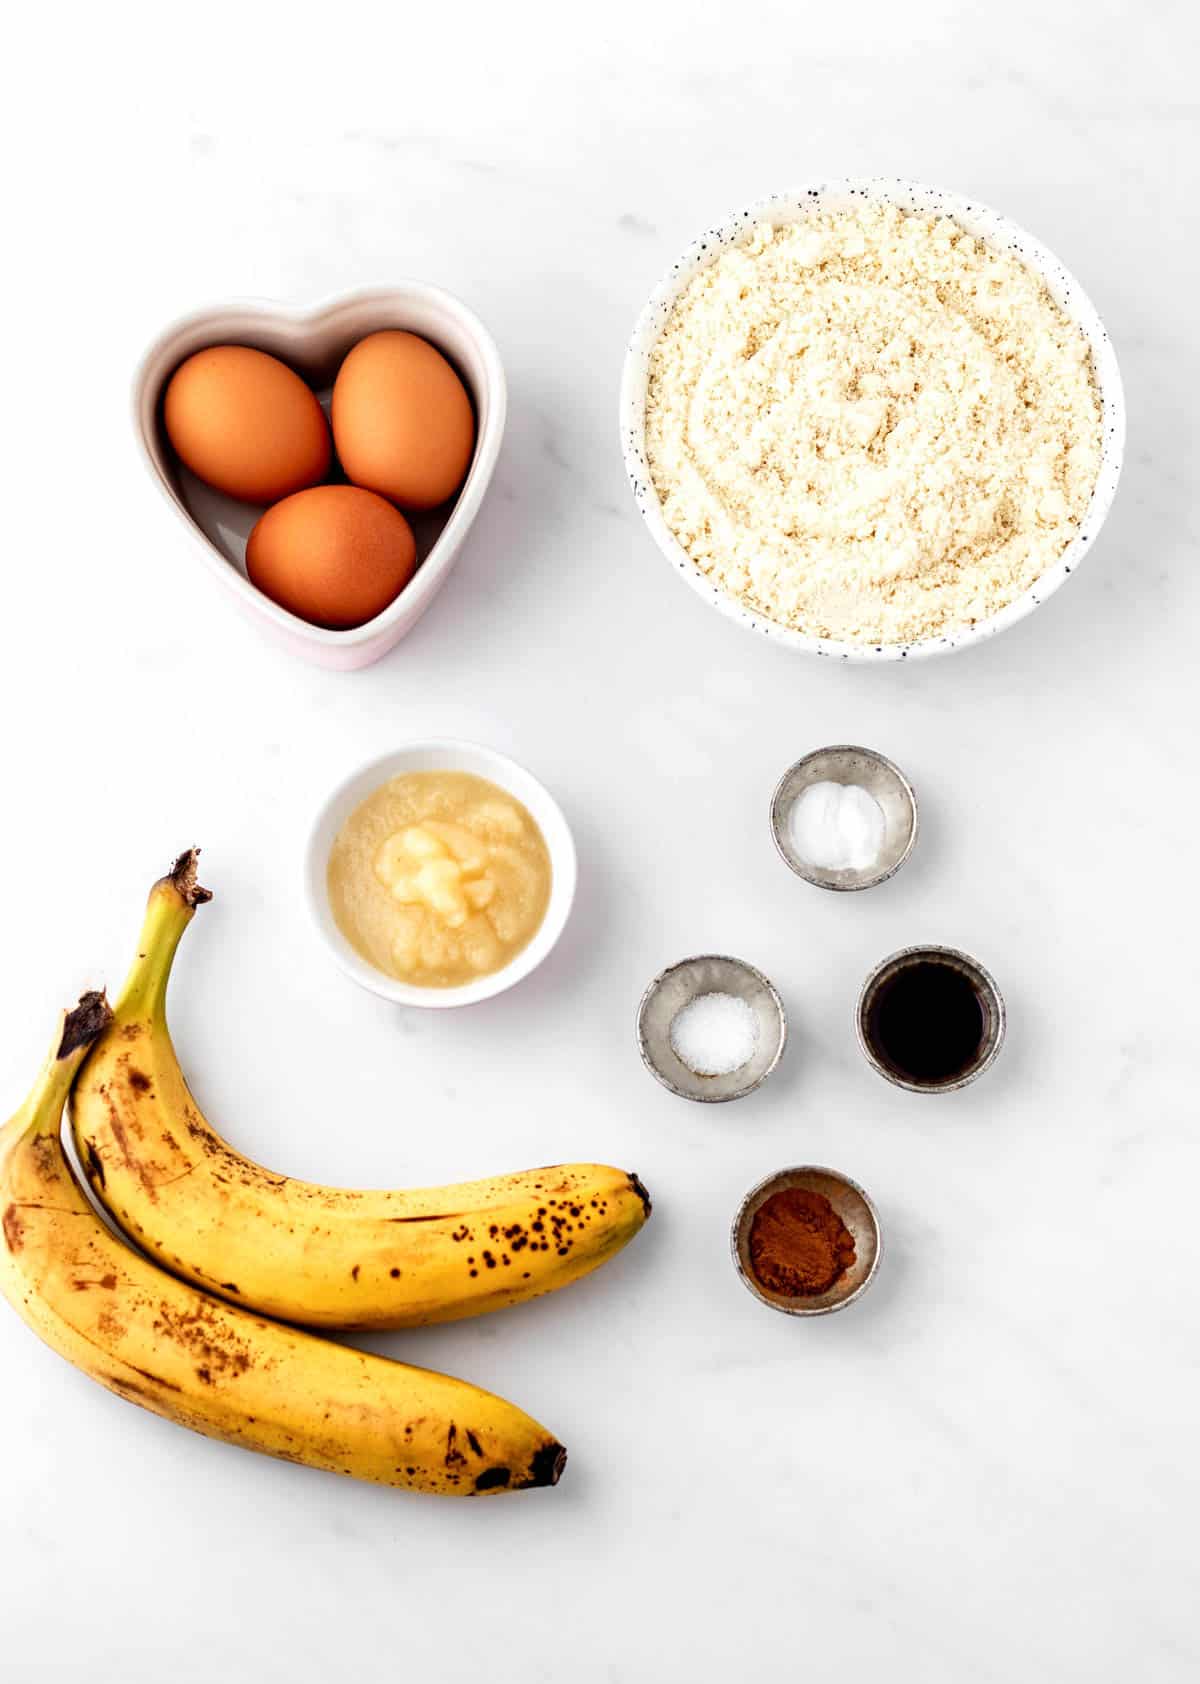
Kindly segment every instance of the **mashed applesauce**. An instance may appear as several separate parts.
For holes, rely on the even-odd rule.
[[[400,981],[427,987],[456,987],[501,969],[529,942],[544,918],[550,895],[551,863],[544,837],[527,809],[497,785],[472,774],[452,770],[405,773],[380,786],[352,812],[335,838],[326,878],[332,911],[342,933],[365,960]]]

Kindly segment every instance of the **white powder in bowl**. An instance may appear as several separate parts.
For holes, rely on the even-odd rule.
[[[752,1007],[742,998],[718,991],[698,996],[683,1007],[672,1020],[669,1033],[670,1044],[677,1057],[695,1074],[705,1076],[730,1074],[747,1063],[755,1051],[759,1034],[758,1021]]]
[[[1078,535],[1097,479],[1101,454],[1101,406],[1086,339],[1018,254],[988,246],[949,218],[866,201],[846,208],[818,208],[783,228],[761,223],[695,275],[677,300],[650,357],[644,447],[666,524],[712,582],[764,617],[813,636],[880,644],[907,643],[990,618],[1033,585]]]
[[[789,833],[797,854],[809,865],[826,870],[866,870],[876,863],[882,851],[886,833],[886,821],[880,805],[863,787],[822,780],[805,787],[789,813]]]

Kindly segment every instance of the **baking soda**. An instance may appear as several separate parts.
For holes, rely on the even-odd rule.
[[[879,860],[885,840],[886,824],[882,808],[864,788],[853,784],[844,785],[829,781],[819,781],[805,788],[790,810],[789,827],[792,843],[797,853],[808,865],[827,870],[866,870]]]

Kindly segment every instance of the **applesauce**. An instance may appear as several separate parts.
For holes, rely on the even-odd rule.
[[[331,908],[339,929],[363,959],[401,982],[432,988],[458,987],[500,970],[526,946],[544,920],[553,876],[549,852],[539,826],[525,807],[498,785],[471,773],[433,770],[400,774],[383,784],[357,806],[340,828],[330,851],[326,882]]]

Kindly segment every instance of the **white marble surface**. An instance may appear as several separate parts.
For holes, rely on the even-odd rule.
[[[11,47],[7,97],[6,563],[3,1093],[17,1103],[61,1003],[88,979],[120,979],[148,880],[179,845],[199,840],[217,898],[190,933],[172,1018],[202,1101],[243,1149],[298,1174],[356,1184],[434,1180],[589,1154],[636,1166],[657,1198],[647,1234],[591,1283],[507,1316],[377,1343],[509,1393],[561,1433],[572,1459],[559,1489],[487,1504],[441,1505],[252,1458],[190,1436],[104,1395],[0,1316],[5,1676],[254,1684],[332,1677],[611,1681],[887,1676],[927,1684],[1192,1680],[1199,1668],[1193,1515],[1197,1505],[1196,916],[1198,116],[1194,9],[1089,0],[967,9],[949,0],[817,8],[677,4],[565,7],[99,8],[72,18],[30,11]],[[713,213],[814,174],[904,173],[978,194],[1038,233],[1082,278],[1117,340],[1129,393],[1130,455],[1114,515],[1083,570],[1044,610],[988,647],[917,669],[837,670],[768,649],[704,609],[651,548],[621,476],[614,414],[623,338],[657,273]],[[357,677],[313,671],[264,646],[204,577],[133,456],[125,386],[140,345],[173,312],[245,291],[302,300],[406,273],[458,290],[495,330],[511,377],[511,423],[497,479],[453,581],[418,630],[384,663]],[[334,973],[300,917],[299,844],[315,801],[348,764],[424,730],[472,735],[514,753],[552,784],[575,824],[584,869],[576,918],[550,964],[504,1000],[463,1014],[396,1014]],[[943,1104],[889,1090],[855,1052],[849,1010],[861,976],[882,953],[922,937],[965,945],[992,967],[1010,1000],[1010,1045],[986,1081]],[[809,1324],[762,1311],[733,1277],[725,1229],[742,1191],[771,1168],[800,1160],[840,1165],[876,1196],[887,1238],[880,1279],[854,1310]],[[784,1067],[760,1094],[730,1109],[689,1107],[652,1084],[637,1061],[632,1020],[641,985],[666,961],[706,947],[741,952],[777,981],[796,1027]],[[765,828],[770,787],[795,755],[830,739],[873,743],[906,767],[924,799],[920,850],[893,884],[856,899],[820,895],[784,872]]]

